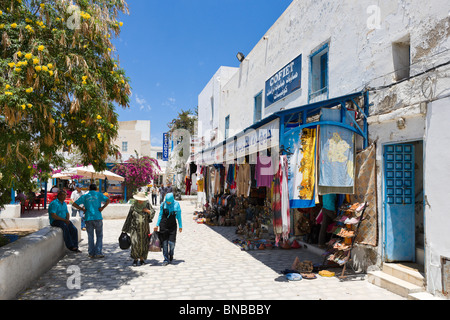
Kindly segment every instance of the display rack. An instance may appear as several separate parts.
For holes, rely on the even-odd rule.
[[[342,270],[341,279],[345,278],[345,272],[347,264],[351,259],[351,254],[361,223],[364,218],[364,213],[367,207],[367,202],[362,204],[358,203],[351,205],[345,205],[339,209],[344,212],[336,221],[344,225],[343,226],[339,226],[333,231],[333,235],[328,243],[327,242],[328,248],[324,258],[324,265],[326,260],[335,263],[343,268]]]

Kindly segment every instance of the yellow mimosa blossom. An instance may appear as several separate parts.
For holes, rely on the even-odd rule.
[[[21,105],[22,109],[25,110],[26,109],[26,105]]]
[[[40,4],[40,6],[42,9],[45,8],[45,4],[41,3],[43,4]]]
[[[27,23],[31,23],[33,21],[31,19],[27,18],[25,20]]]
[[[31,53],[27,53],[26,55],[25,53],[25,57],[28,61],[29,60],[32,58],[32,54]]]
[[[42,51],[46,48],[42,45],[41,45],[38,47],[38,51]]]
[[[110,127],[111,129],[115,127],[114,126],[113,124],[110,124]]]
[[[15,68],[15,72],[20,72],[23,70],[20,68]]]
[[[6,91],[5,94],[6,95],[13,95],[13,93],[11,92]]]
[[[121,26],[123,26],[123,22],[119,22],[119,26],[123,27]]]
[[[0,24],[0,29],[2,29],[6,26],[4,24]]]
[[[53,119],[51,119],[51,124],[54,124],[56,121]]]
[[[26,93],[32,93],[34,91],[33,88],[28,88],[27,90],[26,88]]]
[[[100,120],[103,118],[99,115],[97,115],[97,119]]]
[[[6,90],[10,88],[11,86],[8,84],[6,84],[5,87]]]
[[[36,66],[35,69],[38,73],[39,72],[42,70],[42,67],[40,66]]]
[[[53,64],[49,63],[47,66],[49,70],[50,68],[50,70],[53,69]]]
[[[21,51],[19,51],[18,53],[17,51],[17,56],[20,57],[24,56],[23,55]]]
[[[27,104],[27,106],[28,108],[32,108],[32,104]]]
[[[11,68],[14,68],[16,64],[13,62],[9,63],[8,62],[8,66]]]
[[[16,25],[18,24],[15,23],[11,24],[12,29],[13,28],[16,28],[18,26]]]
[[[35,58],[34,60],[33,58],[33,64],[38,64],[39,63],[39,59]]]
[[[48,67],[46,66],[42,66],[42,71],[48,71]]]
[[[54,72],[50,70],[48,71],[50,76],[53,76]]]

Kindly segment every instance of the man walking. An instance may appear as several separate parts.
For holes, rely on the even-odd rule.
[[[104,256],[102,252],[103,240],[103,222],[102,211],[109,205],[110,201],[108,197],[97,191],[97,187],[95,184],[91,184],[89,192],[78,199],[73,205],[76,209],[84,211],[86,228],[88,235],[88,253],[90,258],[103,258]],[[94,232],[95,231],[96,240],[94,243]],[[79,205],[84,205],[84,208],[83,208]]]
[[[78,248],[78,231],[71,221],[67,206],[65,202],[66,194],[64,191],[59,191],[56,199],[50,203],[48,210],[49,218],[51,226],[61,228],[63,232],[63,238],[66,246],[69,250],[77,253],[81,252]]]

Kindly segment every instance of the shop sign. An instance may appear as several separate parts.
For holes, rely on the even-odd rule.
[[[301,88],[301,77],[302,59],[302,55],[300,55],[280,70],[274,75],[266,81],[265,88],[265,106],[266,108],[290,94]]]
[[[164,133],[163,136],[163,161],[169,161],[169,135],[168,133]]]
[[[237,138],[236,145],[236,157],[239,158],[265,150],[269,148],[274,147],[279,145],[279,119],[277,119],[261,127],[256,130],[252,129],[245,131],[243,135]]]

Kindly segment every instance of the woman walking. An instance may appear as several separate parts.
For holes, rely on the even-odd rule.
[[[173,192],[166,194],[164,202],[160,205],[160,211],[157,224],[153,231],[158,231],[159,226],[160,239],[162,243],[164,260],[163,265],[165,266],[169,264],[173,259],[177,230],[177,222],[178,220],[179,231],[181,234],[182,230],[181,208],[178,202],[174,200]]]
[[[130,234],[131,240],[131,256],[133,260],[133,266],[137,266],[138,260],[140,260],[140,265],[144,265],[148,255],[149,245],[150,224],[155,214],[155,211],[151,205],[143,192],[140,192],[133,196],[134,200],[122,229],[122,232]]]

